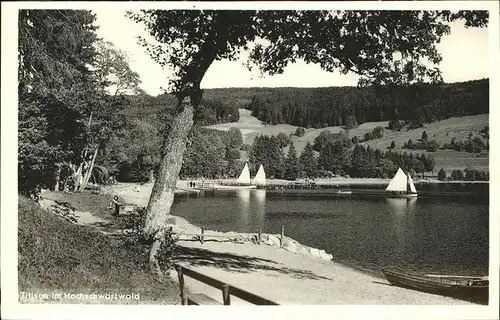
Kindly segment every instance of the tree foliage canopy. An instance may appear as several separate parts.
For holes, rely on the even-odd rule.
[[[171,90],[176,93],[188,94],[186,84],[191,83],[190,88],[198,89],[205,72],[213,61],[224,59],[236,59],[241,50],[250,50],[248,67],[256,66],[264,73],[272,75],[283,72],[287,65],[301,59],[309,63],[318,63],[322,69],[329,71],[351,72],[360,75],[360,84],[406,84],[425,81],[442,81],[441,74],[436,66],[442,59],[435,46],[443,36],[450,32],[449,22],[463,18],[467,27],[482,27],[488,24],[488,13],[484,11],[399,11],[377,10],[370,11],[282,10],[278,11],[236,10],[143,10],[139,12],[127,12],[130,18],[145,25],[146,29],[159,44],[150,44],[143,37],[140,42],[151,56],[163,66],[168,66],[174,70],[175,76],[171,82]],[[424,60],[430,61],[433,66],[425,65]]]
[[[51,180],[51,175],[57,162],[66,161],[80,157],[81,146],[87,142],[91,128],[82,121],[82,115],[88,115],[92,108],[99,105],[100,91],[88,66],[93,64],[96,53],[93,43],[96,39],[93,26],[94,16],[88,11],[54,10],[20,10],[18,23],[19,31],[18,82],[19,116],[19,188],[21,192],[29,194],[35,189]]]
[[[62,165],[72,170],[78,167],[91,173],[97,150],[101,149],[121,122],[117,119],[120,100],[108,94],[106,90],[111,84],[116,84],[118,90],[126,87],[136,89],[139,82],[138,75],[130,70],[124,53],[98,39],[96,35],[95,15],[86,10],[20,10],[18,24],[19,29],[18,84],[19,108],[19,188],[21,192],[29,194],[40,187],[52,187],[57,186]]]

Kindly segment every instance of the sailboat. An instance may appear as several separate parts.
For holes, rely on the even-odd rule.
[[[257,187],[262,187],[266,186],[266,176],[263,165],[261,164],[257,173],[252,181],[252,185],[254,185]]]
[[[249,184],[251,183],[250,174],[248,166],[248,164],[245,164],[245,165],[237,180],[235,185],[219,185],[215,186],[216,191],[217,190],[229,190],[250,189],[255,189],[258,187],[255,185]]]
[[[396,174],[390,182],[386,190],[386,191],[390,192],[390,196],[399,197],[416,197],[418,194],[412,179],[409,173],[405,174],[401,168],[399,168]]]

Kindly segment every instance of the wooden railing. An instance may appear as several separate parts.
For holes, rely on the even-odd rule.
[[[215,234],[205,235],[205,230],[202,226],[202,228],[200,228],[200,233],[180,233],[181,235],[186,236],[191,236],[193,237],[202,244],[204,243],[205,237],[210,238],[229,238],[229,236],[225,235],[219,235]],[[280,242],[280,248],[283,248],[285,235],[284,226],[281,226],[281,234],[279,238]],[[262,233],[262,229],[260,227],[255,235],[257,242],[258,246],[259,245],[261,244]],[[172,228],[169,229],[172,230]]]
[[[178,274],[181,301],[182,305],[220,304],[220,302],[203,294],[186,294],[184,276],[197,280],[210,286],[221,290],[223,305],[231,305],[231,295],[255,305],[278,305],[278,303],[272,301],[249,292],[240,288],[228,284],[221,281],[188,268],[180,264],[175,264],[175,267]]]

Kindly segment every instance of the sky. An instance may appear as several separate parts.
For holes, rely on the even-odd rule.
[[[357,77],[352,74],[342,75],[337,72],[324,72],[319,66],[312,64],[307,64],[301,61],[289,65],[281,75],[261,77],[257,70],[250,72],[242,65],[245,61],[243,53],[242,58],[236,61],[217,61],[213,63],[207,72],[201,84],[202,88],[249,87],[315,87],[338,86],[357,86]],[[168,70],[163,69],[146,54],[144,49],[137,44],[137,37],[142,36],[151,39],[142,26],[126,18],[124,10],[111,10],[104,8],[97,8],[92,11],[97,14],[98,36],[113,43],[116,47],[127,52],[130,58],[130,67],[140,75],[142,81],[141,88],[153,96],[162,92],[161,88],[167,88],[170,74]],[[488,28],[465,28],[462,22],[453,22],[451,26],[451,34],[443,37],[437,47],[443,58],[440,67],[445,82],[454,82],[478,79],[488,77],[489,56],[488,41]]]

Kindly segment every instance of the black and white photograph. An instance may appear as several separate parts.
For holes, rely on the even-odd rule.
[[[335,311],[315,311],[314,306],[351,307],[341,315],[350,317],[370,306],[365,316],[380,317],[379,310],[392,307],[392,316],[416,317],[422,309],[432,318],[498,319],[498,203],[494,195],[499,176],[493,156],[498,153],[494,124],[498,114],[499,4],[491,1],[439,1],[293,2],[181,2],[126,2],[2,3],[2,314],[11,319],[35,317],[35,310],[68,310],[64,317],[84,309],[101,317],[146,316],[148,305],[180,317],[216,315],[224,306],[310,306],[287,317],[335,317]],[[278,307],[234,313],[230,319],[264,315]],[[115,310],[110,315],[96,311],[108,308]]]

